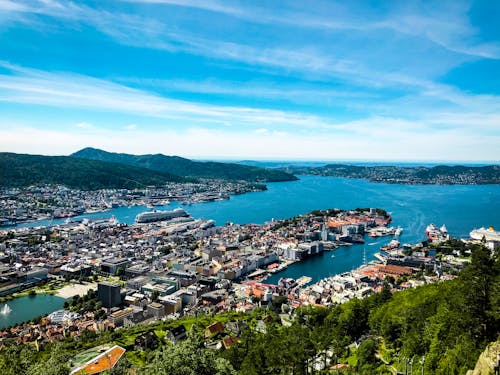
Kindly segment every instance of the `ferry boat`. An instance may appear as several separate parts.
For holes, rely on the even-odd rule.
[[[146,223],[160,221],[168,220],[179,217],[189,217],[189,215],[183,208],[177,208],[171,211],[150,211],[141,213],[136,216],[135,221],[138,223]]]
[[[386,246],[382,246],[380,249],[383,251],[387,251],[399,248],[400,244],[400,242],[396,239],[392,239]]]
[[[368,231],[368,236],[373,238],[387,236],[395,234],[397,230],[393,227],[378,226],[369,230]]]
[[[440,242],[445,241],[449,239],[449,235],[446,226],[443,224],[441,228],[439,228],[434,224],[429,224],[426,229],[425,232],[428,238],[429,239],[434,242]]]

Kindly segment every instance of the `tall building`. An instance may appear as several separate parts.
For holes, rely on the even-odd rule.
[[[98,285],[97,295],[100,302],[101,301],[103,307],[109,308],[117,306],[122,303],[121,298],[120,290],[120,286],[116,284],[108,282],[100,282]]]

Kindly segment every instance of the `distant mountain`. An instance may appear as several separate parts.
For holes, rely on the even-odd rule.
[[[0,153],[0,187],[19,187],[42,184],[59,184],[78,189],[91,190],[105,188],[140,188],[152,185],[160,186],[168,182],[179,182],[186,181],[185,178],[166,173],[154,172],[147,169],[120,164],[100,161],[74,158],[66,156],[47,156],[7,153]]]
[[[400,184],[500,184],[500,165],[480,166],[456,166],[442,165],[431,167],[369,166],[362,166],[342,164],[328,164],[320,167],[290,166],[281,169],[284,171],[297,174],[307,174],[338,177],[366,179],[375,182],[380,182]]]
[[[200,162],[176,156],[168,156],[161,154],[135,155],[120,153],[113,153],[93,148],[85,148],[71,155],[76,158],[96,160],[123,164],[150,169],[155,171],[188,177],[201,178],[212,178],[230,180],[243,180],[251,182],[257,181],[262,182],[289,181],[298,179],[294,175],[281,171],[233,163],[211,162]]]

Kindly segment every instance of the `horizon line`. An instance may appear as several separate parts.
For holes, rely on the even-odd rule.
[[[500,165],[500,160],[459,160],[453,159],[449,160],[417,159],[366,159],[344,158],[286,158],[254,157],[223,156],[219,155],[210,156],[204,155],[170,155],[162,153],[138,154],[134,154],[125,152],[109,151],[89,146],[75,151],[75,153],[84,149],[89,148],[111,153],[116,153],[133,155],[137,156],[142,155],[149,155],[160,154],[166,156],[179,157],[199,161],[229,162],[240,163],[244,162],[279,163],[289,162],[296,163],[304,162],[325,163],[337,162],[352,163],[396,163],[413,164],[417,163],[434,164],[457,164],[455,163],[471,164]],[[39,153],[35,154],[6,151],[0,151],[0,153],[8,153],[45,156],[71,156],[71,154],[43,154]]]

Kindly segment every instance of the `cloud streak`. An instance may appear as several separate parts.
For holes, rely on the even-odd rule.
[[[127,113],[132,113],[140,116],[185,121],[189,124],[204,123],[219,123],[237,125],[261,126],[266,124],[312,128],[335,128],[332,124],[310,114],[292,113],[269,109],[227,106],[217,106],[171,99],[103,80],[74,74],[51,73],[20,67],[5,63],[0,63],[0,65],[13,71],[16,75],[0,75],[0,102],[9,102],[71,108],[86,108],[94,110]]]
[[[298,4],[287,9],[282,9],[278,12],[271,8],[242,6],[238,7],[232,6],[230,2],[218,1],[205,1],[201,2],[172,0],[124,0],[122,1],[138,4],[166,5],[192,8],[219,13],[256,23],[275,24],[282,24],[287,26],[317,29],[351,31],[355,30],[372,31],[387,29],[398,33],[417,36],[428,40],[448,50],[463,54],[494,59],[500,59],[500,43],[478,43],[474,41],[475,31],[468,21],[467,16],[470,6],[468,1],[444,1],[431,4],[426,4],[416,1],[403,2],[404,6],[394,3],[385,14],[355,14],[356,8],[350,9],[334,3],[327,4],[323,3],[324,13],[330,16],[319,15]]]
[[[8,142],[11,151],[47,154],[53,154],[56,149],[62,154],[68,154],[89,145],[117,152],[142,153],[161,153],[191,157],[280,159],[335,160],[373,160],[372,148],[380,149],[377,160],[432,160],[475,161],[498,160],[498,155],[494,150],[500,139],[499,135],[486,140],[479,136],[473,136],[452,132],[447,132],[435,138],[422,133],[414,133],[412,140],[387,128],[378,130],[386,138],[362,139],[352,138],[347,133],[337,137],[309,134],[305,136],[283,132],[273,132],[271,137],[269,131],[261,129],[242,133],[237,133],[226,130],[217,130],[201,128],[191,128],[180,130],[148,131],[132,130],[112,131],[102,130],[91,132],[70,133],[63,131],[33,128],[22,126],[5,128],[0,121],[0,138],[4,142]],[[414,153],[408,154],[408,148],[414,149]],[[37,140],[46,139],[43,144]],[[443,158],[443,150],[448,157]],[[445,138],[451,141],[442,143]],[[354,148],[356,153],[351,153]]]

